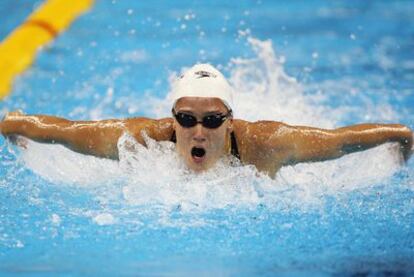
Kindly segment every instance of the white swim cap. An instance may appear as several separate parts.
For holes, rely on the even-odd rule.
[[[221,99],[230,111],[233,104],[233,90],[221,72],[209,64],[196,64],[182,75],[180,77],[173,85],[172,92],[173,108],[179,98],[186,97],[208,97]]]

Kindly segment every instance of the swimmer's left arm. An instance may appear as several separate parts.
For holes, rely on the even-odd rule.
[[[389,142],[396,142],[400,144],[400,150],[405,161],[407,161],[412,153],[413,141],[413,132],[408,127],[398,124],[361,124],[330,130],[296,126],[286,126],[286,131],[281,140],[290,150],[286,161],[288,164],[311,161],[320,161],[338,158],[346,154],[364,150]]]

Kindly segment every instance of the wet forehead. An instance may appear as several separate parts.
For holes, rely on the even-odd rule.
[[[199,97],[183,97],[178,100],[175,106],[175,111],[187,111],[196,113],[219,112],[226,113],[227,109],[223,102],[219,98]]]

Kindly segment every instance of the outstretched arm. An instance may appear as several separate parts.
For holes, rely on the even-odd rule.
[[[365,150],[387,142],[399,142],[401,153],[406,161],[412,153],[413,139],[413,133],[409,128],[403,125],[395,124],[360,124],[331,130],[327,130],[307,127],[286,127],[288,130],[282,138],[282,143],[291,145],[288,162],[293,163],[311,161],[319,161],[337,158],[350,153]]]
[[[240,132],[239,137],[245,137],[245,139],[240,139],[242,152],[242,159],[244,156],[244,162],[254,164],[258,169],[266,172],[273,176],[276,171],[283,165],[291,165],[302,162],[320,161],[338,158],[346,154],[371,148],[387,142],[398,142],[404,159],[408,160],[413,151],[413,135],[412,130],[403,125],[395,124],[367,124],[355,125],[331,130],[299,126],[290,126],[279,122],[265,121],[260,121],[253,123],[237,123],[246,131],[244,136]],[[252,145],[255,147],[246,147],[243,145]]]
[[[11,137],[17,135],[23,136],[39,142],[48,143],[56,143],[61,144],[77,152],[106,158],[117,159],[118,155],[117,143],[120,136],[125,132],[129,132],[141,145],[145,143],[140,131],[145,131],[149,136],[156,140],[168,140],[171,132],[171,119],[167,119],[156,120],[145,118],[135,118],[119,120],[85,121],[72,121],[57,117],[42,115],[36,115],[26,116],[18,112],[8,113],[0,125],[0,131],[6,137]]]

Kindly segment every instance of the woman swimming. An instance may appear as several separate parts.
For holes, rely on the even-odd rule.
[[[58,143],[80,153],[114,159],[118,158],[117,142],[124,132],[128,132],[140,143],[145,145],[144,134],[157,141],[173,140],[176,144],[176,150],[186,166],[196,172],[207,170],[224,156],[234,155],[244,164],[253,164],[258,170],[273,176],[282,166],[305,162],[320,161],[338,158],[346,154],[371,148],[387,142],[398,142],[404,161],[408,160],[413,151],[413,132],[408,127],[398,124],[360,124],[331,130],[300,126],[291,126],[280,122],[270,121],[250,122],[233,118],[232,104],[233,90],[224,77],[217,69],[207,64],[197,64],[182,75],[173,86],[172,118],[155,119],[141,118],[116,119],[96,121],[72,121],[52,116],[40,115],[25,115],[20,112],[9,112],[0,124],[0,130],[3,135],[10,138],[19,135],[44,143]]]

